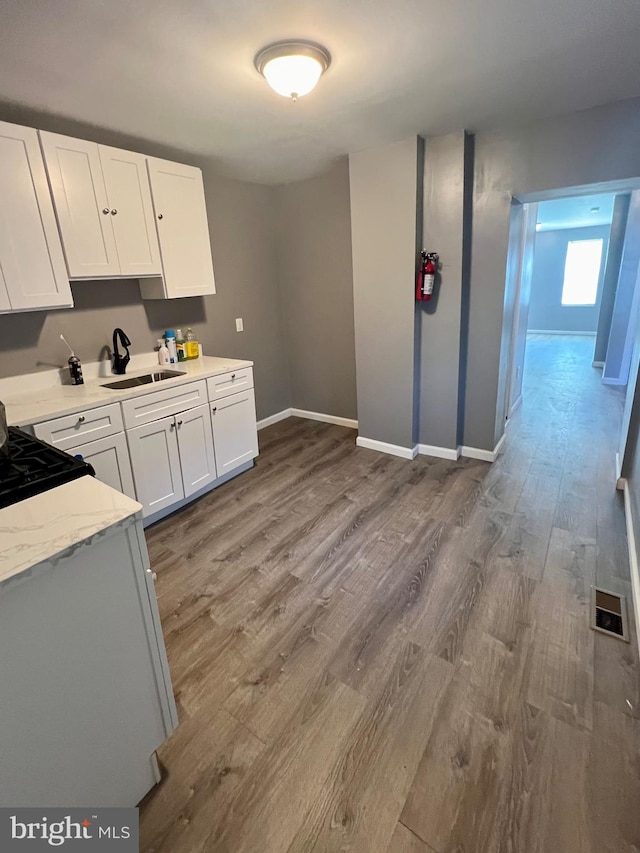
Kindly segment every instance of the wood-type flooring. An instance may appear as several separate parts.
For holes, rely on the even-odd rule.
[[[623,400],[621,391],[600,385],[600,372],[591,367],[592,339],[536,337],[528,343],[524,403],[509,425],[503,451],[494,465],[463,458],[456,462],[427,457],[408,461],[355,447],[353,430],[292,417],[262,431],[256,467],[147,531],[147,535],[181,725],[159,753],[165,777],[141,805],[141,850],[147,853],[613,853],[640,851],[640,676],[635,628],[628,644],[589,629],[590,586],[595,583],[631,598],[622,496],[615,491],[615,458]]]

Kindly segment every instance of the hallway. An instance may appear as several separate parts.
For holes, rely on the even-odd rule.
[[[602,386],[590,362],[590,339],[530,341],[523,404],[509,426],[503,453],[493,466],[466,458],[453,462],[421,456],[412,462],[354,447],[349,429],[291,418],[263,431],[257,467],[147,531],[181,724],[160,755],[166,776],[141,807],[141,850],[147,853],[491,853],[627,853],[640,850],[640,683],[635,631],[630,645],[589,629],[589,586],[595,582],[630,596],[622,498],[614,489],[614,459],[622,393]]]

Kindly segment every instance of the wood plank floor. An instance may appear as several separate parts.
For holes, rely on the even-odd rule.
[[[510,425],[503,453],[493,466],[464,458],[455,463],[422,456],[411,462],[355,447],[352,430],[293,418],[262,431],[257,467],[147,531],[181,725],[159,754],[166,776],[141,805],[141,850],[151,853],[596,853],[640,851],[640,676],[635,628],[630,645],[594,632],[587,626],[590,585],[596,582],[631,599],[622,501],[614,486],[614,460],[623,400],[621,391],[602,386],[591,364],[591,339],[538,337],[528,345],[524,403]]]

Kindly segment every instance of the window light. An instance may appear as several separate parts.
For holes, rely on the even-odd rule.
[[[603,239],[568,241],[565,265],[561,304],[565,306],[592,306],[596,303],[603,244]]]

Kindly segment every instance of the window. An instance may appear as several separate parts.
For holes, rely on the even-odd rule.
[[[593,306],[596,302],[603,243],[602,239],[591,240],[569,241],[567,248],[561,304],[565,306]]]

